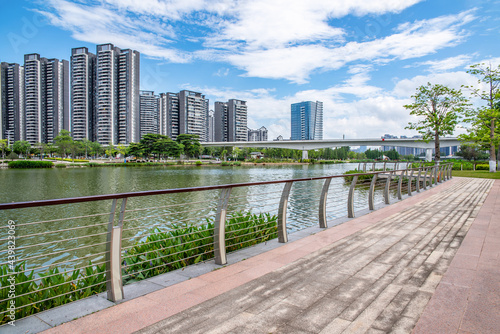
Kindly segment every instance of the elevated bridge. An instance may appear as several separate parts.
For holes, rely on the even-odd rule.
[[[255,147],[276,148],[295,149],[303,151],[302,158],[307,160],[308,156],[308,150],[312,150],[324,148],[330,148],[346,146],[383,146],[406,147],[426,149],[426,161],[432,161],[432,151],[436,145],[433,139],[427,142],[415,138],[395,139],[373,138],[367,139],[336,139],[314,140],[295,140],[273,141],[243,142],[204,142],[200,144],[204,147]],[[440,147],[446,147],[458,146],[461,144],[456,137],[444,137],[440,139]]]

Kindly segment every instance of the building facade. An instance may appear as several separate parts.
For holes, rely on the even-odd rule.
[[[319,101],[314,102],[310,101],[303,102],[297,103],[291,105],[291,140],[323,140],[323,103]]]
[[[97,45],[96,60],[96,139],[101,145],[114,144],[127,144],[131,142],[138,142],[140,139],[140,106],[139,91],[140,69],[140,53],[136,51],[127,49],[123,50],[111,44]]]
[[[42,57],[38,54],[25,54],[24,73],[24,101],[25,117],[24,122],[25,140],[32,144],[53,142],[53,140],[62,129],[70,130],[69,113],[69,64],[67,60],[47,59]]]
[[[159,111],[158,104],[160,100],[159,97],[154,94],[154,91],[140,91],[140,136],[141,138],[145,135],[150,133],[155,134],[159,134]]]
[[[0,139],[8,139],[9,144],[15,141],[23,140],[25,138],[24,133],[24,67],[14,63],[8,63],[2,62],[0,65]]]
[[[208,129],[208,111],[209,101],[202,93],[187,90],[183,90],[178,93],[161,93],[159,99],[159,112],[160,134],[169,136],[171,139],[175,140],[179,134],[193,134],[198,135],[200,141],[207,141],[209,132]]]
[[[223,142],[248,141],[247,115],[247,108],[246,101],[231,99],[226,102],[214,102],[214,141],[219,142]]]
[[[96,121],[95,106],[96,102],[95,97],[95,70],[96,56],[88,51],[86,47],[72,48],[71,65],[71,131],[73,139],[78,140],[82,140],[86,139],[92,141],[96,141],[95,125]]]
[[[268,131],[263,125],[260,129],[254,130],[248,128],[248,141],[267,141],[268,139]]]

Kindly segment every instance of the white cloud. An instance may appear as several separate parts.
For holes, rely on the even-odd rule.
[[[474,55],[459,55],[457,56],[451,57],[439,60],[428,61],[414,64],[412,67],[421,66],[428,66],[428,71],[433,72],[443,72],[451,70],[457,68],[463,68],[467,65],[470,65]]]
[[[424,20],[401,24],[392,35],[365,42],[346,42],[346,28],[333,25],[334,20],[349,15],[359,16],[398,13],[421,0],[383,0],[361,1],[327,0],[308,1],[296,0],[242,0],[238,1],[222,0],[112,0],[92,1],[48,0],[46,9],[40,12],[47,16],[52,24],[71,31],[75,39],[98,44],[112,42],[123,48],[133,48],[148,56],[165,59],[172,62],[183,63],[199,59],[229,63],[245,71],[245,76],[276,79],[284,79],[297,83],[306,83],[311,74],[318,71],[335,70],[345,65],[360,62],[387,63],[394,59],[406,59],[431,54],[442,48],[458,44],[467,35],[461,28],[475,18],[471,11]],[[196,48],[185,49],[184,40],[196,44]]]

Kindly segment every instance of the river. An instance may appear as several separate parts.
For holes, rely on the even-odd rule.
[[[46,169],[0,169],[0,203],[16,202],[163,189],[181,188],[238,183],[267,181],[338,175],[355,168],[358,164],[290,165],[285,164],[232,167],[211,166],[189,167],[121,167]],[[82,258],[104,246],[111,201],[96,202],[14,210],[0,211],[1,221],[6,225],[8,220],[14,220],[17,225],[18,257],[38,266]],[[220,191],[153,196],[128,199],[127,206],[128,211],[124,224],[124,245],[136,243],[155,226],[164,227],[173,223],[193,222],[200,223],[207,217],[213,217]],[[324,180],[296,182],[292,188],[288,208],[288,228],[290,233],[318,223],[318,202]],[[265,212],[276,214],[283,184],[237,188],[232,191],[228,212],[242,211],[256,213]],[[327,216],[331,219],[346,215],[346,197],[348,186],[341,177],[332,181],[328,197]],[[359,187],[355,208],[367,208],[366,188]],[[379,203],[382,197],[380,192],[375,198]],[[103,258],[100,254],[91,260]],[[62,230],[68,231],[53,233]]]

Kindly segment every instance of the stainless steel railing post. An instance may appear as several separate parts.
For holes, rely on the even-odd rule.
[[[420,192],[420,181],[421,177],[422,167],[418,167],[418,173],[416,183],[416,192]]]
[[[385,204],[390,204],[389,194],[390,182],[392,177],[393,171],[390,171],[388,176],[387,177],[386,183],[384,191],[384,196]]]
[[[215,264],[222,265],[227,264],[226,250],[225,243],[225,226],[228,203],[232,187],[222,189],[218,204],[217,211],[215,219],[214,234],[214,252]]]
[[[398,182],[397,193],[398,200],[402,200],[402,187],[403,177],[405,174],[405,170],[403,170],[400,175]]]
[[[374,205],[374,196],[375,186],[378,174],[374,174],[372,180],[370,184],[369,196],[368,198],[369,210],[375,210]]]
[[[427,172],[429,168],[428,167],[424,167],[423,169],[424,173],[423,182],[423,189],[426,190],[427,188]]]
[[[118,223],[115,227],[114,222],[116,213],[117,199],[113,199],[111,210],[109,218],[106,249],[106,278],[107,298],[114,302],[124,299],[121,263],[121,249],[123,225],[124,214],[126,209],[127,197],[122,200]]]
[[[358,178],[357,174],[356,176],[354,176],[349,190],[348,201],[347,205],[348,213],[348,218],[354,218],[354,192],[355,188]]]
[[[412,182],[414,171],[414,169],[411,169],[411,171],[408,177],[408,196],[412,196]]]
[[[288,242],[286,219],[288,200],[293,181],[285,183],[280,201],[278,213],[278,240],[280,243],[284,243]]]
[[[332,179],[328,178],[327,180],[326,178],[322,189],[319,206],[319,227],[322,228],[327,228],[326,208],[327,200],[327,196],[330,184]]]

